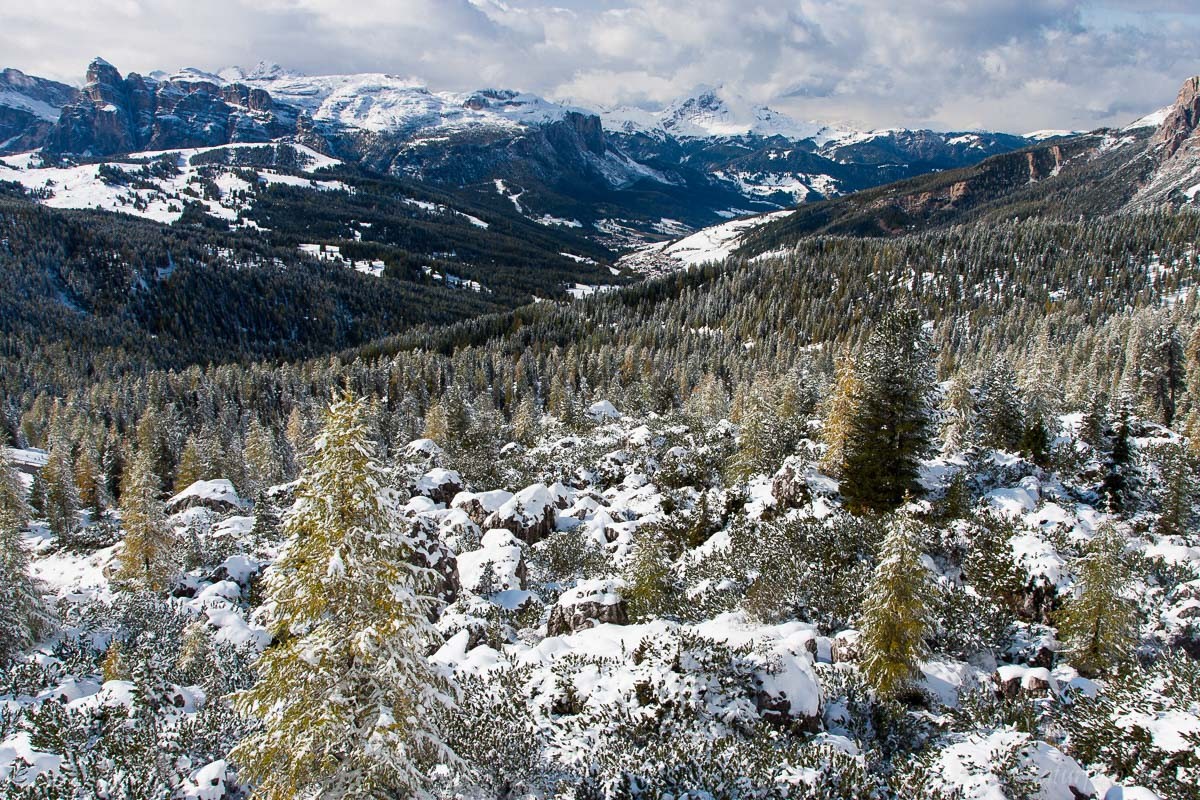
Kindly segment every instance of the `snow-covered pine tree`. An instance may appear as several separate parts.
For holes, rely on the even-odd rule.
[[[776,409],[778,401],[773,384],[766,375],[758,375],[744,393],[745,397],[738,423],[737,449],[731,456],[726,466],[727,477],[732,483],[745,481],[757,474],[772,472],[783,458],[777,449],[780,426]]]
[[[1155,530],[1159,535],[1172,536],[1184,535],[1194,530],[1197,518],[1195,506],[1200,494],[1200,470],[1197,459],[1183,443],[1172,443],[1160,447],[1158,461],[1159,478],[1153,492],[1159,505],[1159,515],[1155,524]]]
[[[154,468],[153,454],[139,449],[125,475],[120,502],[122,526],[124,530],[124,544],[117,557],[116,579],[127,586],[155,592],[166,591],[179,569],[180,555],[178,539],[168,524],[160,497],[160,480]]]
[[[254,522],[250,533],[252,541],[259,545],[278,541],[281,523],[274,504],[265,491],[260,491],[254,502]]]
[[[947,454],[962,453],[972,444],[975,412],[975,398],[966,376],[960,371],[951,380],[942,400],[942,409],[944,422],[941,434],[942,451]]]
[[[0,454],[0,610],[0,665],[7,663],[12,656],[28,648],[51,628],[52,618],[45,603],[40,584],[29,574],[29,555],[22,539],[22,532],[30,517],[30,509],[25,500],[24,488],[8,460]]]
[[[1174,423],[1178,405],[1186,386],[1184,345],[1178,327],[1173,321],[1166,319],[1149,331],[1144,345],[1139,354],[1141,361],[1137,372],[1141,383],[1139,389],[1143,408],[1147,414],[1168,427]]]
[[[75,471],[70,442],[63,436],[53,442],[47,462],[40,473],[45,487],[44,513],[51,532],[62,541],[67,541],[72,537],[79,527],[78,513],[80,508],[80,500],[75,481]]]
[[[1105,473],[1100,490],[1109,508],[1115,512],[1128,511],[1136,499],[1140,480],[1134,454],[1131,430],[1132,416],[1132,399],[1127,395],[1121,395],[1114,403],[1109,439],[1110,445],[1108,456],[1105,462]]]
[[[274,641],[257,663],[258,682],[233,698],[239,711],[262,721],[259,730],[240,743],[230,756],[253,782],[260,797],[282,800],[301,796],[340,797],[402,797],[421,793],[432,764],[456,760],[438,732],[435,720],[452,701],[446,680],[423,656],[437,636],[427,617],[432,572],[411,565],[412,543],[387,488],[386,470],[375,459],[359,402],[347,396],[332,403],[297,488],[298,502],[284,523],[288,541],[266,579],[266,606]]]
[[[243,451],[244,462],[244,470],[246,477],[244,489],[248,496],[256,496],[265,489],[280,482],[283,475],[283,465],[274,435],[255,418],[249,426]]]
[[[931,398],[934,380],[934,362],[920,316],[914,308],[900,308],[887,314],[869,337],[855,370],[862,382],[857,409],[845,442],[845,457],[840,488],[850,508],[856,511],[885,511],[895,508],[915,486],[920,459],[929,449],[933,433]]]
[[[922,532],[919,523],[906,513],[884,519],[890,527],[881,549],[880,560],[867,591],[861,614],[861,672],[880,697],[886,699],[901,699],[913,691],[919,671],[919,662],[927,653],[926,640],[932,628],[928,600],[932,590],[926,569],[922,562],[919,541]]]
[[[1018,451],[1025,428],[1025,419],[1020,396],[1013,371],[1007,363],[1001,363],[983,371],[980,377],[978,400],[976,406],[976,427],[980,443],[987,448],[1009,451]]]
[[[1075,566],[1077,588],[1074,598],[1065,606],[1059,627],[1059,635],[1067,644],[1072,664],[1084,674],[1093,675],[1108,671],[1131,657],[1138,639],[1137,604],[1124,595],[1131,577],[1126,554],[1126,540],[1113,524],[1107,523],[1099,528]]]
[[[821,469],[829,475],[840,476],[846,457],[846,444],[859,410],[858,405],[861,399],[862,383],[855,372],[853,360],[847,357],[838,362],[834,387],[826,403],[826,411],[822,434],[822,439],[826,448],[820,463]]]

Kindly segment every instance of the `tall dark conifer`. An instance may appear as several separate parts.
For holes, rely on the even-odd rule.
[[[875,512],[890,510],[899,505],[907,493],[914,490],[920,459],[929,449],[933,435],[931,398],[934,376],[931,349],[916,309],[902,308],[888,313],[872,333],[863,351],[857,373],[861,381],[856,409],[845,444],[845,461],[842,471],[842,493],[853,510]]]

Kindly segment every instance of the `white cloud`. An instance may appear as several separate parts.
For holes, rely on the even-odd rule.
[[[1170,100],[1183,78],[1200,70],[1193,43],[1200,32],[1200,11],[1188,0],[1084,2],[1077,0],[739,0],[435,0],[211,0],[205,3],[179,3],[166,0],[0,0],[0,49],[7,64],[34,74],[77,80],[90,57],[101,54],[125,71],[195,66],[208,69],[265,59],[310,72],[374,70],[417,75],[436,88],[469,89],[498,84],[591,103],[663,104],[701,84],[717,84],[802,117],[873,125],[930,125],[942,128],[983,127],[1017,131],[1045,127],[1086,127],[1122,123]]]

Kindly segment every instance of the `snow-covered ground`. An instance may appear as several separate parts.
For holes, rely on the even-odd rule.
[[[234,168],[219,168],[214,180],[220,192],[220,198],[205,197],[201,171],[212,171],[212,165],[194,164],[193,157],[214,151],[272,148],[276,145],[230,145],[219,147],[136,153],[105,163],[61,167],[44,165],[36,152],[0,158],[0,181],[16,182],[34,193],[37,201],[52,208],[100,210],[125,213],[165,223],[175,222],[182,216],[185,204],[191,202],[201,203],[209,215],[233,222],[248,203],[242,196],[254,188],[234,172]],[[340,181],[322,180],[314,176],[317,171],[341,162],[300,145],[292,145],[302,158],[304,177],[265,168],[255,168],[260,183],[301,186],[323,191],[350,191],[349,187]],[[176,166],[175,174],[167,176],[145,172],[145,167],[162,158],[170,158]],[[121,181],[105,178],[105,169],[125,174]]]
[[[780,211],[761,215],[736,219],[703,229],[678,240],[647,245],[623,257],[618,262],[618,267],[626,267],[638,272],[655,273],[685,268],[726,259],[737,249],[742,238],[749,232],[763,225],[790,215],[793,211]]]

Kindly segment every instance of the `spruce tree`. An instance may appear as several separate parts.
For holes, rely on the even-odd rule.
[[[929,449],[933,432],[930,404],[934,378],[934,363],[920,317],[914,309],[904,308],[889,313],[870,335],[855,371],[861,381],[860,393],[854,400],[856,411],[844,444],[845,454],[841,480],[841,490],[851,509],[857,511],[880,512],[895,508],[915,486],[920,460]]]
[[[297,503],[285,521],[286,545],[266,577],[266,606],[274,642],[259,659],[255,686],[234,696],[238,710],[261,721],[261,727],[238,745],[230,755],[261,797],[281,800],[302,796],[341,797],[395,797],[420,795],[434,763],[455,760],[435,726],[438,713],[452,703],[444,680],[423,655],[438,638],[428,619],[432,572],[411,565],[412,540],[389,492],[387,471],[375,460],[360,402],[346,397],[333,402],[299,483]]]
[[[160,482],[154,467],[154,453],[139,451],[135,456],[125,476],[120,505],[122,526],[124,530],[123,546],[117,558],[116,580],[129,587],[155,592],[165,592],[180,569],[179,544],[166,519],[163,504],[159,498]]]
[[[1159,506],[1159,515],[1155,525],[1155,533],[1166,536],[1182,536],[1194,531],[1197,518],[1195,505],[1200,493],[1200,472],[1196,459],[1182,443],[1173,443],[1162,446],[1158,463],[1159,479],[1156,484],[1154,494]]]
[[[919,676],[919,663],[927,653],[926,640],[932,630],[928,600],[932,591],[919,547],[920,525],[906,513],[885,519],[890,527],[881,549],[880,560],[868,589],[861,614],[861,672],[882,699],[900,699],[911,693]]]
[[[1105,472],[1101,487],[1101,492],[1109,509],[1117,513],[1128,511],[1136,498],[1139,481],[1139,477],[1134,457],[1131,429],[1132,418],[1131,401],[1127,395],[1123,395],[1116,401],[1111,427],[1108,432],[1109,450],[1105,465]]]
[[[942,453],[954,454],[966,451],[973,443],[973,434],[975,426],[975,397],[965,376],[960,372],[952,380],[942,399],[942,409],[944,420],[941,436]]]
[[[1008,365],[1003,363],[984,371],[981,376],[978,399],[976,406],[976,428],[980,444],[987,448],[1016,452],[1020,447],[1025,429],[1025,418],[1014,374]]]
[[[254,502],[254,521],[251,531],[251,539],[258,545],[278,541],[280,530],[280,520],[274,504],[264,490],[260,492]]]
[[[1131,578],[1125,538],[1110,522],[1100,527],[1075,566],[1077,582],[1075,595],[1064,608],[1059,628],[1059,636],[1067,645],[1072,664],[1084,674],[1094,675],[1111,670],[1131,657],[1138,638],[1136,603],[1124,595]]]
[[[0,443],[0,610],[0,665],[4,665],[16,654],[27,649],[50,630],[52,619],[44,600],[41,585],[29,574],[29,554],[22,539],[22,532],[30,518],[30,509],[25,500],[23,486],[7,458],[3,456],[4,447]]]
[[[1179,401],[1184,392],[1186,384],[1184,345],[1178,328],[1173,322],[1167,321],[1150,332],[1140,353],[1141,361],[1139,373],[1144,410],[1163,424],[1169,427],[1174,423]]]
[[[79,523],[78,513],[80,508],[80,500],[75,480],[75,470],[69,443],[64,439],[59,439],[53,445],[41,476],[45,486],[44,513],[51,532],[63,542],[69,541],[78,529]]]

